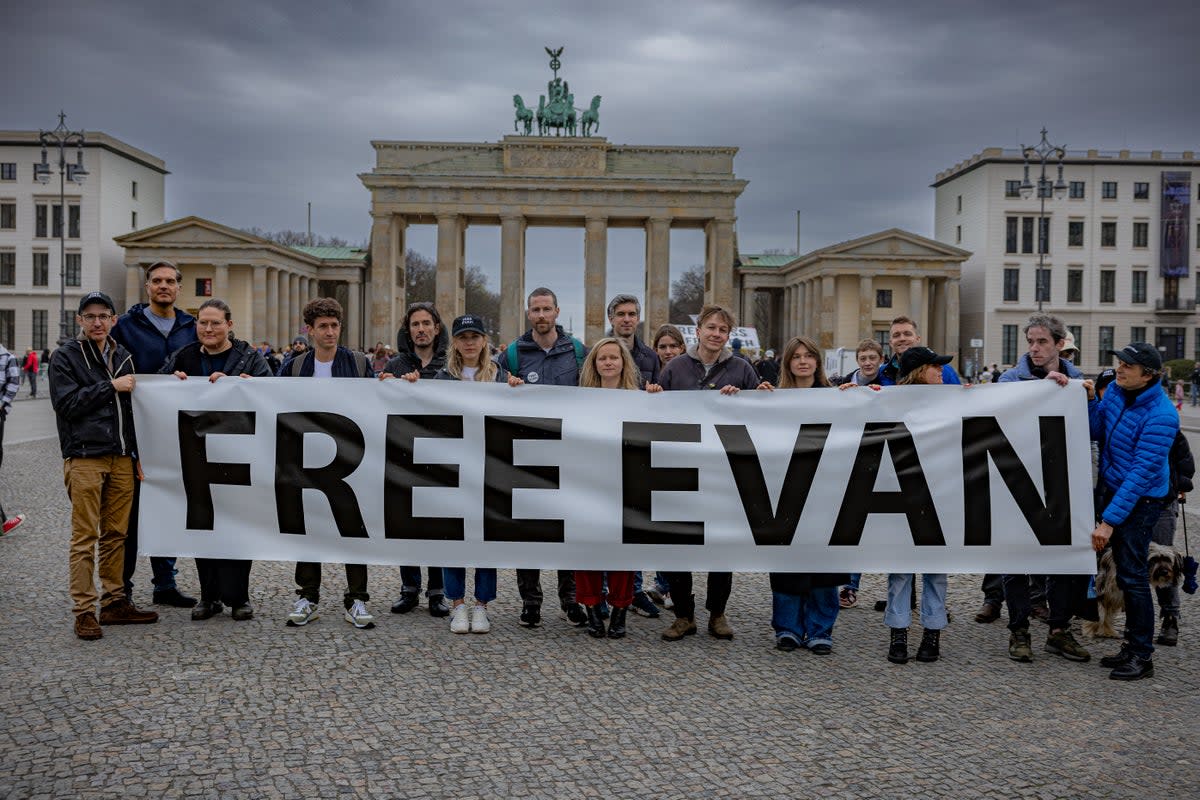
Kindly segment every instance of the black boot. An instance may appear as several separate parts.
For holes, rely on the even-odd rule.
[[[609,621],[608,638],[618,639],[623,638],[626,634],[626,624],[627,608],[618,608],[614,607],[611,612],[611,616]]]
[[[602,638],[606,636],[605,621],[600,615],[598,606],[586,606],[587,622],[587,634],[595,638]]]
[[[1155,640],[1157,644],[1172,647],[1177,645],[1179,628],[1177,617],[1168,616],[1163,618],[1159,636]]]
[[[901,664],[907,663],[908,659],[908,652],[907,648],[908,638],[906,628],[890,628],[890,642],[887,660],[892,663]]]
[[[923,633],[922,639],[915,657],[917,661],[925,663],[936,662],[940,656],[940,630],[930,630],[926,629]]]

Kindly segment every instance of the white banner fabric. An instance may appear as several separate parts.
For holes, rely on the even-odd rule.
[[[885,389],[744,391],[731,397],[710,391],[660,393],[430,381],[270,378],[207,380],[138,375],[134,401],[137,437],[145,475],[140,504],[140,554],[325,562],[552,568],[837,572],[1094,573],[1089,537],[1093,524],[1086,396],[1078,381],[1063,389],[1048,381],[973,387],[890,387]]]

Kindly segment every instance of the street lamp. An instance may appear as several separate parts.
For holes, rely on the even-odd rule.
[[[1036,187],[1040,203],[1038,222],[1038,269],[1035,282],[1038,312],[1042,311],[1043,298],[1047,290],[1044,262],[1044,256],[1048,248],[1048,226],[1045,222],[1045,200],[1051,196],[1061,200],[1067,192],[1067,186],[1063,179],[1063,161],[1066,152],[1064,147],[1050,144],[1047,139],[1047,130],[1043,127],[1041,131],[1041,140],[1038,145],[1030,147],[1022,146],[1024,161],[1024,177],[1019,189],[1022,199],[1029,199],[1033,194],[1035,187],[1030,180],[1030,162],[1040,163],[1040,173]],[[1052,157],[1057,158],[1057,180],[1052,184],[1047,175],[1046,169],[1047,161]]]
[[[57,147],[60,182],[60,198],[58,222],[60,245],[60,335],[57,343],[60,347],[70,337],[65,311],[65,240],[67,232],[68,216],[65,200],[65,181],[69,180],[82,186],[89,174],[83,164],[83,148],[85,136],[83,131],[70,131],[65,124],[65,112],[60,112],[58,126],[52,131],[40,131],[39,138],[42,147],[40,163],[34,165],[34,177],[42,185],[48,184],[51,177],[51,167],[48,161],[47,147]],[[68,164],[66,158],[67,148],[73,145],[77,148],[75,164]]]

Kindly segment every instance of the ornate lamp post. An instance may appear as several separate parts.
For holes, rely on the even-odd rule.
[[[1022,146],[1024,161],[1024,177],[1019,189],[1022,199],[1029,199],[1033,194],[1035,187],[1030,180],[1030,163],[1040,163],[1040,173],[1036,186],[1040,203],[1038,221],[1038,267],[1035,284],[1038,312],[1042,311],[1043,298],[1048,290],[1048,284],[1044,266],[1044,257],[1048,247],[1048,226],[1045,222],[1045,202],[1048,197],[1062,199],[1067,191],[1067,186],[1063,179],[1063,160],[1065,156],[1065,147],[1050,144],[1047,139],[1047,131],[1043,126],[1040,144],[1030,147]],[[1046,164],[1053,156],[1057,161],[1057,180],[1052,184],[1047,175]]]
[[[60,311],[59,320],[60,334],[57,344],[60,345],[69,338],[69,328],[65,313],[65,240],[67,232],[68,216],[65,200],[65,180],[82,185],[89,174],[83,164],[83,148],[85,136],[83,131],[70,131],[65,124],[65,113],[60,111],[58,127],[51,131],[40,131],[39,139],[42,146],[41,163],[34,165],[34,178],[43,185],[49,183],[51,172],[47,150],[48,146],[57,147],[60,182],[60,199],[58,221],[60,245]],[[66,162],[66,149],[74,144],[77,149],[75,165]]]

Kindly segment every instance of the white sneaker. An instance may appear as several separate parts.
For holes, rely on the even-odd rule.
[[[296,627],[303,626],[320,617],[316,605],[303,597],[296,601],[293,611],[288,616],[286,625],[290,627]]]
[[[459,634],[465,634],[470,632],[471,626],[469,619],[467,606],[464,604],[459,604],[453,608],[450,623],[450,629],[452,633]]]
[[[355,627],[361,629],[370,629],[375,627],[374,617],[368,612],[362,600],[355,600],[350,608],[346,610],[344,616],[347,622],[351,623]]]
[[[472,609],[470,615],[470,631],[473,633],[483,634],[490,632],[490,622],[486,611],[486,607],[482,605],[475,605]]]

